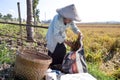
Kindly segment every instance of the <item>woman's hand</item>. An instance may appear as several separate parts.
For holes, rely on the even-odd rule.
[[[72,46],[72,42],[71,42],[67,40],[64,41],[64,42],[67,46],[71,47]]]
[[[82,38],[83,40],[84,37],[82,33],[80,31],[78,34],[78,39]]]

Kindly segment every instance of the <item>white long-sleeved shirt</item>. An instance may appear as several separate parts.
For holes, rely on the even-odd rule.
[[[58,42],[59,43],[63,43],[66,38],[66,36],[65,32],[66,28],[70,26],[73,31],[73,32],[77,34],[79,31],[80,33],[80,31],[77,26],[76,26],[74,22],[68,23],[70,24],[65,25],[63,21],[63,17],[58,14],[58,15],[55,16],[49,26],[48,31],[46,37],[47,45],[48,51],[49,49],[51,53],[53,53]]]

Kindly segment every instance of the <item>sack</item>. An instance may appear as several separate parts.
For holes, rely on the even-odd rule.
[[[77,73],[75,74],[68,74],[62,75],[60,80],[98,80],[91,75],[92,74],[86,73]]]
[[[50,70],[49,68],[46,73],[45,80],[57,80],[57,76],[56,72],[52,72],[51,68]]]
[[[83,73],[69,74],[65,74],[60,71],[56,70],[53,70],[49,68],[46,72],[45,80],[98,80],[91,75],[92,74],[87,73]]]
[[[45,80],[60,80],[61,76],[65,74],[61,73],[61,71],[55,70],[53,70],[49,68],[46,72]]]
[[[84,54],[84,50],[82,41],[82,37],[79,41],[80,41],[80,45],[81,45],[79,49],[76,51],[72,51],[67,54],[64,58],[62,65],[62,71],[65,73],[82,73],[87,72],[87,66]]]

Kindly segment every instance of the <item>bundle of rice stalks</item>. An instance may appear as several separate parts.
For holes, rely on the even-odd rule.
[[[81,44],[80,43],[80,39],[78,37],[76,41],[72,41],[71,44],[72,44],[71,47],[71,51],[76,51],[80,48]]]
[[[81,46],[80,43],[80,39],[77,34],[73,33],[73,32],[69,27],[66,32],[67,37],[67,41],[69,41],[71,45],[70,47],[71,51],[77,51],[80,47]]]

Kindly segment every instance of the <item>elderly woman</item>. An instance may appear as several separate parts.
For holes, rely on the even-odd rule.
[[[65,45],[66,43],[69,47],[70,46],[70,42],[66,40],[66,36],[65,32],[66,28],[71,27],[71,28],[75,34],[78,34],[78,36],[82,36],[82,34],[73,21],[80,21],[80,19],[78,15],[75,7],[73,3],[72,5],[67,6],[63,8],[59,9],[56,10],[58,14],[54,16],[54,17],[50,25],[49,26],[49,27],[46,37],[48,51],[48,55],[52,57],[53,61],[52,60],[51,66],[53,65],[62,64],[63,60],[64,57],[66,53],[66,49]]]

